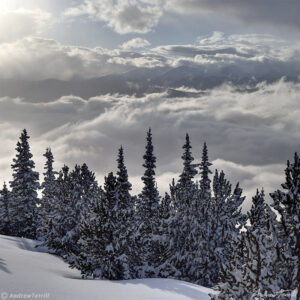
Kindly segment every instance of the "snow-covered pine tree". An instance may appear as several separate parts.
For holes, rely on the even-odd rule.
[[[67,241],[65,237],[69,227],[66,223],[66,219],[69,214],[73,215],[73,211],[70,207],[70,184],[71,186],[70,180],[69,167],[65,165],[60,171],[56,180],[55,189],[55,200],[56,200],[53,204],[49,217],[49,227],[44,240],[44,245],[48,247],[50,251],[54,253],[63,257],[68,253],[68,247],[65,245]]]
[[[213,204],[211,200],[212,196],[211,187],[211,182],[209,175],[212,173],[210,169],[211,164],[208,158],[208,152],[206,143],[204,143],[202,154],[202,159],[199,165],[200,171],[200,181],[199,188],[197,185],[197,191],[195,199],[191,205],[190,213],[193,222],[190,226],[191,245],[193,245],[192,252],[192,259],[190,260],[189,275],[190,280],[207,287],[213,286],[215,283],[213,279],[215,273],[217,275],[216,264],[216,258],[214,252],[215,251],[214,244],[214,236],[212,235],[213,225]]]
[[[10,235],[11,227],[9,207],[10,197],[10,193],[5,182],[4,183],[3,188],[0,192],[0,234],[6,235]]]
[[[38,235],[43,241],[49,229],[49,225],[52,209],[54,207],[56,200],[56,179],[55,175],[58,173],[53,169],[54,158],[51,149],[47,148],[45,153],[43,156],[47,159],[44,168],[45,172],[43,173],[44,177],[44,181],[41,185],[42,191],[41,205],[39,210],[40,224],[38,231]]]
[[[202,160],[200,164],[200,173],[201,177],[200,182],[201,198],[209,200],[211,196],[211,185],[210,187],[211,181],[208,175],[212,174],[210,167],[212,165],[209,161],[208,156],[208,152],[207,145],[208,144],[204,143],[202,153]]]
[[[103,219],[104,212],[102,202],[105,196],[101,186],[98,191],[98,197],[94,197],[88,202],[89,209],[87,214],[84,219],[81,220],[80,227],[80,238],[78,242],[79,247],[80,251],[78,255],[70,263],[70,267],[80,270],[83,278],[92,276],[96,278],[99,273],[101,273],[103,253],[103,238],[102,240],[103,225],[104,217]]]
[[[124,151],[122,145],[118,152],[117,164],[118,169],[117,174],[117,185],[118,201],[116,211],[116,215],[118,235],[118,240],[120,251],[119,256],[120,262],[124,271],[122,275],[122,279],[128,279],[136,276],[134,273],[134,265],[138,263],[134,254],[137,252],[136,245],[134,241],[133,235],[136,230],[134,220],[134,212],[135,198],[131,196],[130,192],[132,188],[131,184],[128,180],[128,174],[127,169],[125,165],[124,158]]]
[[[232,232],[231,230],[235,231],[235,226],[239,224],[237,221],[227,208],[231,194],[231,183],[226,179],[223,171],[219,173],[216,169],[213,181],[213,196],[210,201],[210,205],[208,209],[210,213],[205,227],[205,233],[206,237],[204,243],[208,260],[209,267],[206,273],[206,281],[212,286],[218,283],[220,279],[220,271],[221,265],[227,262],[228,258],[228,248]],[[233,226],[229,225],[231,221]]]
[[[285,171],[286,182],[282,185],[283,190],[278,190],[271,194],[273,201],[272,207],[280,214],[280,219],[278,228],[279,234],[279,240],[282,254],[282,258],[285,262],[282,272],[286,274],[285,281],[286,288],[293,289],[298,288],[297,299],[300,299],[300,160],[298,154],[295,153],[293,162],[287,161],[287,167]]]
[[[219,285],[220,293],[218,296],[214,296],[213,299],[240,299],[244,300],[251,299],[287,299],[280,296],[280,284],[282,279],[277,248],[276,227],[276,215],[265,202],[264,197],[264,192],[260,191],[253,198],[253,206],[248,214],[251,224],[250,226],[246,226],[246,231],[242,232],[242,236],[237,235],[232,240],[230,255],[231,261],[222,266],[223,274],[225,282]],[[242,244],[242,249],[238,246]]]
[[[118,280],[128,278],[128,269],[126,264],[124,264],[124,258],[121,247],[118,226],[117,214],[118,206],[118,190],[116,177],[110,172],[109,175],[105,178],[104,191],[100,193],[100,197],[89,204],[90,208],[89,214],[81,222],[81,234],[79,242],[80,250],[78,257],[77,264],[72,266],[81,270],[83,277],[91,276],[95,278],[100,278],[114,280]]]
[[[11,189],[11,199],[10,203],[11,225],[12,234],[16,236],[35,239],[36,237],[38,222],[38,207],[39,201],[37,191],[39,187],[39,173],[34,171],[35,165],[30,150],[29,141],[28,143],[29,137],[25,128],[22,132],[16,148],[17,153],[16,158],[13,159],[13,164],[11,165],[13,173],[13,179],[10,183]]]
[[[184,152],[181,158],[182,158],[183,162],[183,170],[179,177],[178,183],[179,183],[181,187],[185,187],[189,188],[193,183],[193,179],[197,173],[197,171],[194,164],[193,163],[194,159],[192,155],[191,150],[192,147],[190,143],[190,139],[188,133],[186,135],[186,141],[182,148],[184,149]]]
[[[158,228],[159,230],[158,210],[160,198],[156,185],[155,176],[156,158],[153,152],[154,150],[152,139],[152,134],[151,129],[148,130],[146,140],[146,151],[143,157],[144,161],[143,167],[146,169],[142,178],[144,185],[141,193],[138,197],[137,202],[136,223],[137,221],[138,231],[135,237],[136,242],[139,249],[139,254],[142,264],[138,271],[140,277],[151,277],[157,274],[156,268],[160,261]]]
[[[82,175],[81,171],[82,169],[79,165],[75,165],[74,169],[69,175],[69,200],[68,207],[69,213],[65,217],[64,221],[64,226],[66,233],[63,239],[66,253],[65,259],[69,262],[72,262],[74,258],[78,255],[80,250],[78,245],[78,241],[80,237],[80,222],[87,210],[87,204],[82,200],[88,200],[85,198],[83,199]],[[86,165],[83,169],[86,170],[85,179],[88,172]]]
[[[245,259],[244,274],[243,278],[248,290],[252,293],[252,298],[275,299],[273,298],[279,299],[279,292],[281,289],[280,285],[282,276],[281,275],[280,261],[277,250],[276,217],[275,213],[271,210],[269,206],[265,201],[264,191],[258,192],[252,199],[252,206],[248,215],[251,225],[246,227],[247,231],[245,233],[245,246],[246,254]]]
[[[264,191],[263,189],[260,193],[258,189],[257,188],[256,194],[252,199],[252,205],[250,210],[248,213],[248,218],[250,222],[251,225],[254,226],[262,227],[265,222],[266,222],[265,217],[266,219],[265,212],[265,202],[264,198],[265,196]]]
[[[211,294],[211,299],[216,300],[233,300],[240,299],[245,300],[245,299],[249,300],[251,295],[249,291],[243,286],[243,274],[242,267],[245,262],[245,246],[244,235],[239,235],[232,237],[229,249],[229,260],[226,264],[222,265],[221,264],[222,282],[218,286],[219,294]]]
[[[85,218],[85,217],[88,212],[88,206],[90,202],[93,202],[95,197],[99,197],[99,187],[94,173],[90,170],[89,169],[86,163],[85,163],[81,166],[80,175],[81,196],[80,213],[80,218]]]
[[[170,242],[170,231],[171,227],[170,225],[171,217],[175,215],[174,206],[172,202],[172,199],[168,193],[165,193],[165,196],[161,200],[159,207],[159,238],[160,236],[159,245],[159,252],[161,253],[160,260],[160,264],[158,268],[158,276],[167,278],[175,275],[176,271],[168,261],[170,253],[170,248],[169,250]]]
[[[197,280],[198,265],[196,254],[198,250],[200,240],[199,237],[199,230],[200,224],[197,215],[194,210],[198,195],[197,185],[192,181],[196,173],[195,167],[192,163],[194,159],[191,152],[192,147],[188,135],[186,135],[186,141],[183,147],[184,151],[182,156],[183,162],[183,170],[179,182],[175,185],[174,179],[170,187],[172,200],[174,208],[169,219],[169,229],[168,256],[165,268],[170,272],[169,276],[176,277],[185,280],[196,282]]]

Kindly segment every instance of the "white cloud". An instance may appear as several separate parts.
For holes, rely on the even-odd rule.
[[[122,49],[127,50],[143,48],[146,48],[150,46],[150,42],[148,40],[140,38],[134,38],[122,44],[121,47]]]
[[[65,16],[74,17],[83,15],[87,15],[95,20],[100,20],[106,22],[108,26],[120,34],[135,33],[147,33],[155,26],[156,26],[162,14],[161,7],[156,4],[155,1],[135,0],[120,0],[116,1],[112,0],[85,0],[82,4],[77,7],[73,7],[67,10],[64,14]]]
[[[46,12],[39,10],[31,10],[20,9],[12,11],[5,11],[0,13],[0,43],[7,42],[11,42],[25,37],[39,34],[46,24],[49,25],[50,14]]]
[[[0,48],[0,78],[17,78],[29,80],[57,79],[66,80],[77,78],[85,79],[112,74],[119,74],[136,69],[157,69],[165,67],[167,72],[173,68],[185,67],[188,71],[177,70],[167,75],[177,80],[182,84],[192,78],[190,85],[195,83],[199,85],[190,87],[200,88],[201,83],[218,79],[221,83],[225,81],[249,79],[252,77],[259,81],[264,80],[276,80],[283,76],[295,77],[300,74],[299,46],[292,44],[286,45],[283,40],[274,42],[273,36],[257,35],[225,35],[217,33],[210,37],[199,38],[199,45],[167,45],[135,52],[133,47],[140,47],[148,45],[147,41],[142,39],[134,39],[122,45],[127,50],[110,50],[98,47],[90,48],[62,45],[54,40],[29,37],[9,43],[3,43]],[[159,81],[158,72],[155,77]]]

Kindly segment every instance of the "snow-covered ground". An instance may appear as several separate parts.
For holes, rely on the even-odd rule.
[[[177,300],[207,300],[211,298],[207,294],[212,292],[212,290],[186,282],[169,279],[151,279],[120,281],[94,280],[81,280],[79,271],[70,269],[61,259],[40,249],[35,248],[36,242],[31,240],[0,235],[0,299],[36,299],[65,300],[88,300],[92,299],[105,300]]]

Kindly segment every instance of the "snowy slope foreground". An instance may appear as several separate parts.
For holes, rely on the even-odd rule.
[[[160,300],[207,300],[211,298],[207,294],[212,292],[212,290],[186,282],[169,279],[151,279],[120,281],[94,280],[82,280],[78,271],[70,269],[61,259],[42,250],[35,249],[36,242],[31,240],[0,235],[0,299],[26,299],[75,300],[90,300],[95,299],[102,300]]]

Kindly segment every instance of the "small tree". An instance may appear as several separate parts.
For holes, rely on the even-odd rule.
[[[6,235],[10,235],[10,214],[9,210],[10,194],[6,185],[6,183],[4,183],[3,188],[0,192],[0,234]]]
[[[45,153],[43,156],[47,159],[44,167],[45,171],[44,176],[44,180],[41,186],[42,190],[42,196],[40,210],[40,226],[38,230],[40,237],[44,239],[49,229],[50,220],[51,212],[55,204],[56,200],[56,180],[55,176],[58,172],[55,172],[53,168],[54,158],[51,149],[47,148]]]
[[[183,162],[183,170],[180,176],[180,178],[178,182],[182,187],[190,187],[193,182],[192,181],[194,177],[197,173],[195,166],[193,163],[194,158],[193,157],[191,151],[192,145],[191,147],[189,136],[190,135],[186,134],[186,141],[182,148],[184,149],[184,152],[181,158],[182,158]]]

